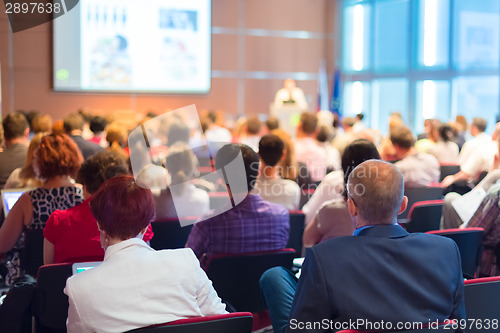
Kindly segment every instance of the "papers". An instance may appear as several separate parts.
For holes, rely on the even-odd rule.
[[[463,223],[462,227],[467,227],[468,222],[472,217],[478,208],[481,202],[486,195],[485,190],[480,186],[460,197],[455,200],[451,203],[453,207],[461,219]]]

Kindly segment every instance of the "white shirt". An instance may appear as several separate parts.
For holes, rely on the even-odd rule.
[[[438,141],[436,144],[428,149],[428,153],[436,157],[441,164],[458,164],[459,149],[457,144],[455,142],[449,141],[448,142]]]
[[[108,247],[106,251],[103,263],[99,266],[70,277],[67,281],[65,291],[69,298],[69,305],[67,327],[69,333],[102,332],[124,332],[132,329],[191,317],[212,315],[226,313],[224,306],[191,249],[183,249],[155,251],[138,238],[133,238]]]
[[[300,197],[301,193],[299,185],[293,181],[285,179],[264,179],[260,176],[256,182],[252,193],[260,194],[264,200],[282,205],[288,210],[299,210]]]
[[[407,156],[403,159],[395,163],[395,166],[399,168],[403,174],[404,184],[406,188],[411,187],[422,187],[429,186],[433,183],[438,183],[440,175],[440,166],[438,160],[433,156],[429,154],[421,153],[416,152]]]
[[[325,152],[323,148],[319,146],[318,142],[312,138],[308,137],[298,138],[295,141],[295,149],[296,157],[297,161],[305,163],[307,167],[311,177],[312,181],[321,181],[325,177],[327,164],[327,158]]]
[[[210,200],[209,196],[207,192],[201,189],[196,187],[192,184],[187,184],[186,187],[180,195],[173,187],[172,192],[171,192],[175,207],[175,210],[179,218],[191,216],[202,216],[210,210]]]
[[[488,171],[492,166],[497,149],[494,144],[490,136],[483,132],[477,135],[472,139],[465,142],[459,156],[459,163],[461,167],[461,171],[465,172],[473,178],[475,178],[483,171]]]
[[[206,140],[211,142],[230,143],[232,140],[232,136],[229,130],[225,128],[219,126],[215,126],[211,128],[206,130],[205,135]]]
[[[283,102],[291,99],[296,102],[292,105],[304,110],[306,110],[308,106],[303,90],[300,88],[296,87],[292,89],[291,95],[289,90],[285,88],[279,89],[275,97],[275,108],[279,108],[283,107],[284,103]]]
[[[321,207],[325,202],[336,199],[337,200],[343,200],[344,182],[343,170],[337,170],[331,172],[325,176],[321,182],[316,189],[314,193],[307,203],[302,207],[302,211],[304,212],[305,216],[305,222],[306,224],[310,223]]]

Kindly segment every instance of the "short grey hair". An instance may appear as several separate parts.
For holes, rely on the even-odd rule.
[[[348,197],[352,199],[358,208],[360,217],[367,221],[375,224],[392,223],[397,216],[403,200],[404,192],[404,185],[403,176],[400,170],[393,164],[378,160],[369,160],[360,164],[353,170],[349,176],[347,185]]]

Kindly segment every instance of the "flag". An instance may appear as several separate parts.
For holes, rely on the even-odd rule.
[[[332,85],[332,92],[329,110],[333,113],[338,115],[339,119],[340,119],[342,115],[340,101],[341,103],[340,96],[341,74],[339,69],[335,69],[333,76]]]
[[[328,85],[326,67],[326,60],[322,59],[320,63],[318,77],[318,96],[317,111],[326,110],[328,110]]]

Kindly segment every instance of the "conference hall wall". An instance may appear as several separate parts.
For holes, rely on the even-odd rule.
[[[335,0],[212,0],[212,77],[210,94],[202,95],[125,94],[53,92],[52,87],[52,22],[28,30],[12,33],[5,10],[0,11],[0,34],[1,98],[2,116],[13,110],[36,110],[50,114],[57,119],[80,108],[87,108],[103,114],[115,111],[135,111],[140,114],[151,109],[160,112],[195,103],[198,109],[221,109],[229,115],[267,113],[275,93],[282,85],[282,80],[290,76],[295,77],[309,98],[312,110],[316,108],[317,75],[321,59],[326,59],[329,79],[333,71],[336,51],[335,16]]]

